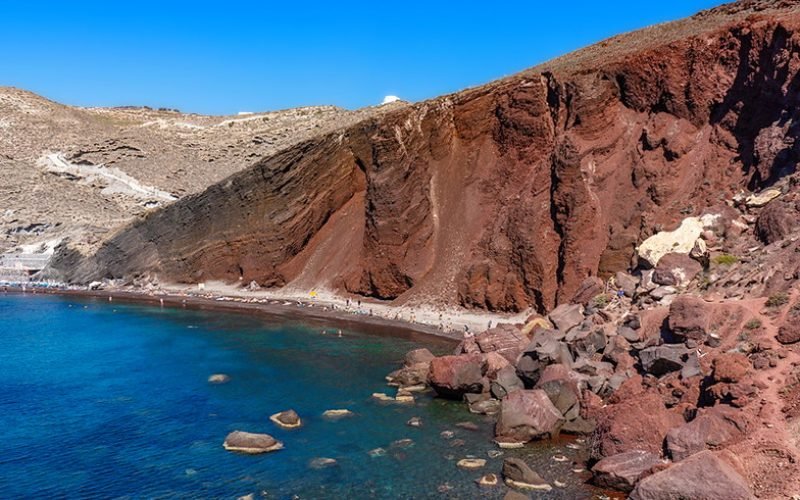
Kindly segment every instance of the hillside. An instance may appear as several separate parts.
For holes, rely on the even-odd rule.
[[[272,155],[243,150],[255,164],[200,192],[142,216],[87,258],[65,250],[52,269],[79,281],[154,273],[164,282],[194,283],[212,280],[303,290],[318,288],[401,303],[453,305],[496,311],[548,310],[572,297],[587,276],[605,277],[637,265],[636,246],[658,230],[674,228],[684,218],[724,206],[737,192],[762,189],[794,170],[797,157],[799,2],[744,1],[697,14],[691,18],[619,36],[504,80],[394,110],[327,134],[318,134]]]
[[[150,209],[198,192],[261,159],[302,140],[355,122],[388,107],[349,111],[331,106],[319,106],[237,116],[207,116],[139,107],[113,108],[81,108],[61,105],[26,91],[12,88],[0,88],[0,170],[3,176],[0,197],[4,203],[0,210],[0,252],[23,245],[68,238],[74,247],[89,252],[119,228]]]

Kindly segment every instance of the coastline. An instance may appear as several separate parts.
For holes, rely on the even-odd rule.
[[[24,288],[15,286],[7,286],[1,293],[9,295],[53,295],[106,301],[146,305],[167,307],[175,309],[188,309],[253,315],[273,319],[296,321],[316,326],[363,330],[367,329],[372,333],[441,344],[445,346],[454,346],[462,340],[462,335],[451,332],[442,331],[431,325],[410,322],[377,315],[357,314],[323,305],[303,304],[299,301],[272,299],[266,302],[249,302],[241,301],[229,296],[220,296],[210,297],[172,293],[168,292],[156,294],[132,290],[92,290],[41,288]]]

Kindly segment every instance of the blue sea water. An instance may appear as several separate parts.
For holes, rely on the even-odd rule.
[[[344,331],[344,338],[321,334],[320,327],[299,321],[220,312],[162,308],[56,296],[0,295],[0,496],[8,498],[234,498],[251,493],[256,498],[501,498],[506,488],[479,489],[473,481],[483,473],[499,473],[503,457],[490,458],[492,419],[470,414],[464,405],[424,395],[413,405],[379,403],[370,397],[373,392],[395,393],[385,385],[384,375],[398,367],[406,351],[424,344],[406,338],[371,334],[368,328]],[[570,462],[552,461],[552,455],[576,453],[560,444],[541,444],[510,453],[524,457],[546,479],[567,484],[545,495],[549,498],[589,498],[592,494]],[[221,443],[232,430],[269,433],[285,443],[285,450],[254,456],[225,452]],[[269,415],[292,407],[305,422],[298,430],[281,430],[269,421]],[[461,471],[454,463],[470,454],[489,461],[483,471]],[[335,420],[323,419],[322,412],[334,408],[350,408],[356,416]],[[318,457],[335,458],[337,465],[323,469],[312,469],[309,462]],[[207,377],[214,373],[227,373],[232,379],[227,384],[208,384]],[[480,430],[472,432],[454,425],[464,421],[476,422]],[[420,429],[405,424],[414,415],[424,420]],[[409,448],[391,444],[400,439],[413,439]],[[384,456],[370,456],[370,449],[386,449]],[[440,343],[430,343],[432,351],[449,350]],[[442,439],[441,431],[454,431],[454,439]]]

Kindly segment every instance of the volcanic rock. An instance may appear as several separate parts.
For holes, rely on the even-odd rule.
[[[659,285],[676,286],[682,287],[687,285],[702,271],[702,267],[700,263],[692,258],[688,254],[674,253],[668,253],[659,260],[652,277],[653,281]]]
[[[491,381],[490,390],[493,396],[498,399],[503,399],[508,394],[516,390],[524,389],[524,385],[521,379],[517,376],[515,367],[510,365],[503,368],[496,373],[495,379]]]
[[[280,427],[287,429],[291,429],[301,427],[302,423],[301,419],[295,411],[290,409],[290,410],[283,411],[270,416],[270,420]]]
[[[241,431],[232,431],[226,438],[223,445],[225,450],[250,454],[256,454],[269,452],[279,450],[283,448],[283,444],[275,439],[271,435],[245,432]]]
[[[541,490],[548,491],[553,488],[545,481],[522,460],[517,458],[506,458],[503,463],[502,471],[502,475],[507,485],[511,487],[526,490]]]
[[[521,442],[527,442],[532,440],[557,436],[564,421],[563,416],[553,404],[547,394],[541,390],[518,390],[509,394],[501,403],[501,410],[497,420],[495,435],[501,440]]]
[[[663,460],[657,455],[648,451],[634,450],[603,458],[592,467],[593,481],[598,486],[626,492],[632,491],[636,483],[653,468],[664,464]]]
[[[596,443],[596,454],[598,459],[630,451],[638,450],[660,455],[663,447],[664,438],[669,430],[684,423],[682,417],[666,409],[660,395],[649,393],[638,395],[608,406],[597,411],[597,426],[593,436]]]
[[[549,313],[549,320],[555,325],[558,330],[565,333],[582,322],[584,319],[584,307],[580,304],[564,304],[559,306]]]
[[[735,442],[742,439],[748,431],[749,422],[744,413],[745,412],[721,405],[707,410],[690,422],[669,431],[666,437],[666,447],[671,458],[675,461],[679,461],[706,449],[715,449]]]
[[[702,451],[664,470],[649,476],[641,480],[631,494],[630,499],[635,500],[670,500],[680,498],[714,500],[749,500],[754,498],[745,480],[729,465],[715,455],[710,451]]]
[[[708,305],[700,298],[684,295],[676,298],[670,306],[669,319],[669,326],[672,333],[679,341],[690,339],[700,342],[704,342],[707,336],[711,316]]]
[[[478,354],[466,354],[437,357],[431,361],[428,381],[439,396],[454,399],[460,399],[467,393],[481,393],[488,383],[484,377],[483,355]]]

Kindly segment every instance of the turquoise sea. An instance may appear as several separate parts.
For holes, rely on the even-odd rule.
[[[440,354],[453,347],[437,342],[371,333],[369,327],[345,330],[342,338],[320,332],[326,327],[293,319],[147,306],[61,296],[0,294],[0,495],[4,498],[234,498],[250,494],[255,498],[502,498],[505,487],[482,490],[473,481],[484,473],[499,473],[503,457],[490,458],[492,419],[469,413],[464,405],[424,395],[413,405],[379,403],[370,397],[373,392],[395,393],[385,385],[384,375],[398,367],[406,351],[423,345]],[[545,479],[566,484],[543,496],[550,498],[591,498],[593,491],[583,484],[586,475],[573,473],[573,464],[551,459],[560,453],[574,459],[576,451],[559,443],[535,445],[520,451],[505,451],[525,458]],[[285,443],[285,450],[250,457],[225,451],[221,443],[231,430],[269,433]],[[297,410],[305,424],[298,430],[280,430],[268,420],[271,414],[290,408]],[[454,463],[470,455],[489,460],[483,471],[462,471]],[[326,409],[350,408],[355,416],[330,421],[321,416]],[[337,464],[320,470],[309,466],[318,457],[334,458]],[[217,386],[206,381],[213,373],[229,374],[231,381]],[[415,415],[424,421],[419,429],[405,424]],[[478,424],[477,432],[455,426],[466,421]],[[455,433],[451,440],[440,437],[443,430]],[[394,442],[411,438],[404,447]],[[368,453],[380,447],[386,454]]]

